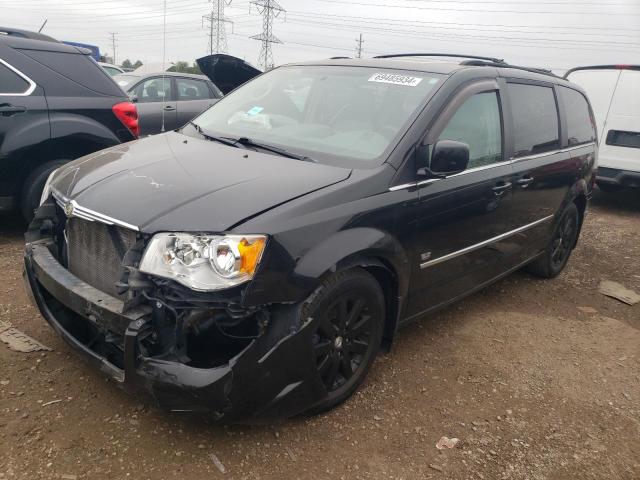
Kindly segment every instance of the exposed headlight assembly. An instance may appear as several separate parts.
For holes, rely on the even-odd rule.
[[[194,290],[201,291],[213,291],[237,285],[252,279],[259,263],[266,243],[266,235],[197,235],[185,233],[161,233],[154,236],[145,251],[140,267],[142,272],[174,280]]]

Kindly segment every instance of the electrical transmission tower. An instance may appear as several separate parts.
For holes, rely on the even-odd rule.
[[[225,6],[230,4],[232,0],[211,0],[212,6],[211,14],[203,16],[203,23],[206,21],[209,25],[209,54],[218,53],[227,53],[226,23],[234,23],[225,17],[224,10]]]
[[[250,2],[257,7],[258,13],[263,16],[263,30],[261,34],[255,35],[249,38],[261,41],[262,45],[259,57],[258,64],[266,71],[274,67],[272,48],[271,44],[276,43],[282,43],[278,38],[274,36],[272,32],[273,28],[273,19],[278,17],[283,12],[285,12],[284,8],[275,0],[254,0]]]
[[[356,39],[356,57],[358,58],[362,58],[362,46],[364,42],[362,34],[360,32],[359,36],[360,37]]]
[[[116,37],[117,33],[115,32],[110,32],[109,34],[112,45],[113,55],[113,64],[117,65],[116,56]]]

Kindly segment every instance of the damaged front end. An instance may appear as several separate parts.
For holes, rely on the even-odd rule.
[[[26,236],[25,279],[43,316],[70,345],[81,351],[129,392],[150,396],[160,407],[176,411],[194,411],[211,413],[217,419],[228,421],[256,421],[260,419],[291,416],[306,410],[325,397],[327,393],[317,371],[313,349],[314,321],[300,322],[299,304],[244,306],[248,283],[213,292],[198,292],[171,280],[142,273],[139,266],[151,236],[91,215],[86,212],[65,212],[64,205],[50,198],[39,208]]]

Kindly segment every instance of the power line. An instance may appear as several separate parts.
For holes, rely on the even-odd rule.
[[[264,72],[274,67],[274,62],[271,44],[276,43],[282,43],[278,38],[274,36],[272,32],[273,28],[273,20],[279,16],[282,12],[285,12],[284,8],[275,0],[253,0],[250,5],[255,5],[258,11],[263,16],[263,32],[259,34],[250,37],[250,38],[261,41],[262,45],[259,57],[258,64],[263,66]]]
[[[225,5],[230,5],[232,0],[211,0],[212,4],[212,9],[210,14],[202,17],[209,23],[209,54],[218,53],[227,53],[226,23],[230,23],[233,24],[233,22],[225,17],[224,11]]]
[[[362,53],[363,37],[361,32],[356,40],[356,57],[358,58],[362,58]]]

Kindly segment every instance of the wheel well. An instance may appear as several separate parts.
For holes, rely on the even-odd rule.
[[[383,260],[375,257],[353,257],[348,260],[340,263],[337,268],[344,269],[358,267],[362,268],[372,275],[379,284],[383,292],[385,299],[385,322],[382,341],[382,346],[385,350],[389,351],[394,336],[397,324],[400,306],[399,289],[398,277],[394,269]]]

